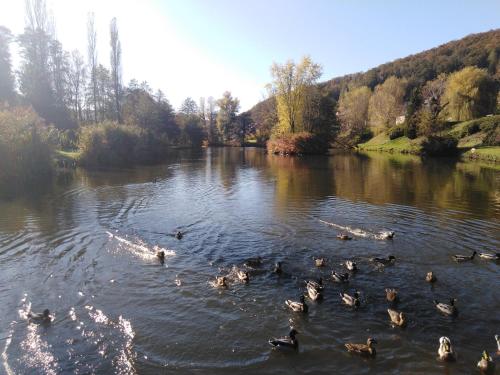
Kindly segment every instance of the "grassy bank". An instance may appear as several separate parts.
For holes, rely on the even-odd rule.
[[[491,146],[487,147],[475,148],[468,151],[463,154],[463,160],[479,160],[493,162],[500,163],[500,146]]]
[[[357,147],[359,150],[368,151],[378,151],[396,153],[414,154],[415,155],[421,154],[422,150],[422,142],[423,138],[419,138],[412,140],[407,137],[402,137],[391,140],[387,134],[382,133],[366,142],[367,143],[358,144]]]

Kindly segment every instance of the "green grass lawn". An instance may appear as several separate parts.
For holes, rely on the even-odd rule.
[[[421,146],[422,138],[419,138],[412,140],[406,137],[402,137],[391,140],[387,134],[383,133],[371,139],[368,142],[358,145],[359,150],[374,151],[394,152],[398,153],[419,154],[421,151]]]
[[[477,148],[473,150],[470,150],[463,154],[463,157],[467,159],[479,160],[483,160],[496,162],[500,162],[500,146],[491,146],[485,147]]]

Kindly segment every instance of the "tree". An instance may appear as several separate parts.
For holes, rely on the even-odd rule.
[[[467,67],[450,75],[448,79],[446,89],[441,100],[442,105],[447,105],[446,111],[451,120],[464,121],[483,116],[494,112],[497,93],[497,88],[494,82],[485,70],[474,67]]]
[[[180,109],[179,112],[187,116],[197,116],[198,114],[198,107],[196,103],[192,98],[188,97],[189,98],[186,98],[182,104]]]
[[[218,130],[221,135],[223,142],[228,142],[234,137],[235,133],[235,122],[237,113],[239,110],[239,101],[237,98],[233,98],[230,92],[226,91],[221,99],[217,100],[217,105],[219,109],[216,120]]]
[[[121,115],[122,86],[122,76],[121,53],[121,44],[119,39],[117,23],[116,18],[112,18],[110,26],[110,39],[111,51],[110,55],[111,77],[113,94],[114,106],[114,116],[117,121],[121,123],[122,122]]]
[[[383,83],[376,86],[369,103],[369,120],[370,126],[376,130],[380,130],[392,127],[395,123],[397,117],[404,114],[404,100],[407,84],[406,80],[391,76]]]
[[[209,144],[213,144],[218,143],[218,137],[216,125],[216,119],[217,115],[216,108],[216,103],[213,97],[211,96],[207,98],[207,107],[206,111],[207,123],[207,136]]]
[[[88,63],[90,74],[91,96],[91,103],[93,107],[93,114],[94,122],[98,121],[98,114],[97,91],[98,90],[97,83],[97,69],[98,65],[97,58],[97,36],[95,26],[95,18],[94,13],[89,13],[87,23],[87,43]]]
[[[0,102],[4,101],[8,101],[12,99],[14,95],[14,82],[12,72],[11,59],[10,48],[9,48],[12,37],[10,30],[3,26],[0,26]]]
[[[78,50],[73,50],[71,54],[70,66],[69,73],[69,77],[70,95],[71,99],[70,101],[74,116],[78,121],[82,121],[82,109],[83,91],[85,83],[86,77],[86,70],[83,57]]]
[[[360,136],[368,129],[368,114],[369,104],[372,93],[369,87],[365,86],[361,86],[344,92],[340,96],[338,108],[338,116],[341,126],[341,130],[347,137]]]
[[[255,127],[255,135],[258,142],[262,143],[266,141],[270,138],[273,127],[278,123],[278,118],[276,106],[276,100],[275,96],[270,96],[265,98],[252,109],[251,112],[252,121]]]
[[[172,108],[170,104],[163,96],[159,98],[155,98],[145,88],[147,85],[138,86],[136,81],[133,80],[125,92],[123,107],[123,119],[125,124],[133,126],[135,125],[160,136],[166,135],[170,141],[176,140],[179,134],[179,130],[174,120],[174,116]]]
[[[304,117],[305,108],[309,105],[312,98],[311,93],[311,89],[320,77],[322,72],[321,66],[313,62],[310,57],[307,56],[302,59],[300,63],[296,65],[291,59],[282,65],[274,63],[271,68],[271,73],[273,80],[269,88],[271,95],[276,96],[278,117],[278,127],[277,131],[280,133],[296,132],[305,130]]]

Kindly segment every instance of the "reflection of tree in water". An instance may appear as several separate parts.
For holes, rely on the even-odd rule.
[[[277,208],[285,211],[290,207],[295,207],[306,208],[314,204],[315,200],[324,198],[334,194],[334,177],[333,170],[328,166],[329,158],[323,156],[319,157],[307,156],[309,157],[287,157],[272,155],[267,156],[269,178],[275,179],[275,198]]]
[[[389,202],[398,204],[411,205],[424,209],[435,207],[451,209],[490,216],[495,214],[495,206],[490,204],[494,199],[497,183],[495,171],[479,167],[469,163],[458,163],[454,160],[444,159],[429,159],[423,160],[416,156],[395,154],[375,153],[364,153],[355,156],[351,154],[338,155],[330,158],[330,166],[335,172],[335,188],[337,196],[355,201],[360,200],[375,204],[385,204]]]

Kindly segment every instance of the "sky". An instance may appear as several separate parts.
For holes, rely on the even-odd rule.
[[[55,20],[56,35],[66,50],[78,49],[86,55],[86,24],[88,11],[95,12],[99,62],[109,67],[109,21],[116,16],[123,52],[123,75],[125,84],[133,77],[140,82],[146,80],[154,90],[161,89],[177,109],[185,98],[220,97],[226,89],[241,100],[241,110],[247,110],[266,95],[265,84],[271,80],[270,67],[273,62],[282,63],[289,59],[297,61],[305,54],[324,67],[321,81],[346,74],[367,70],[380,64],[434,47],[469,34],[500,28],[500,0],[421,0],[417,1],[377,0],[252,0],[246,1],[233,0],[45,0]],[[24,25],[24,0],[0,0],[0,24],[8,27],[15,34],[22,32]]]

